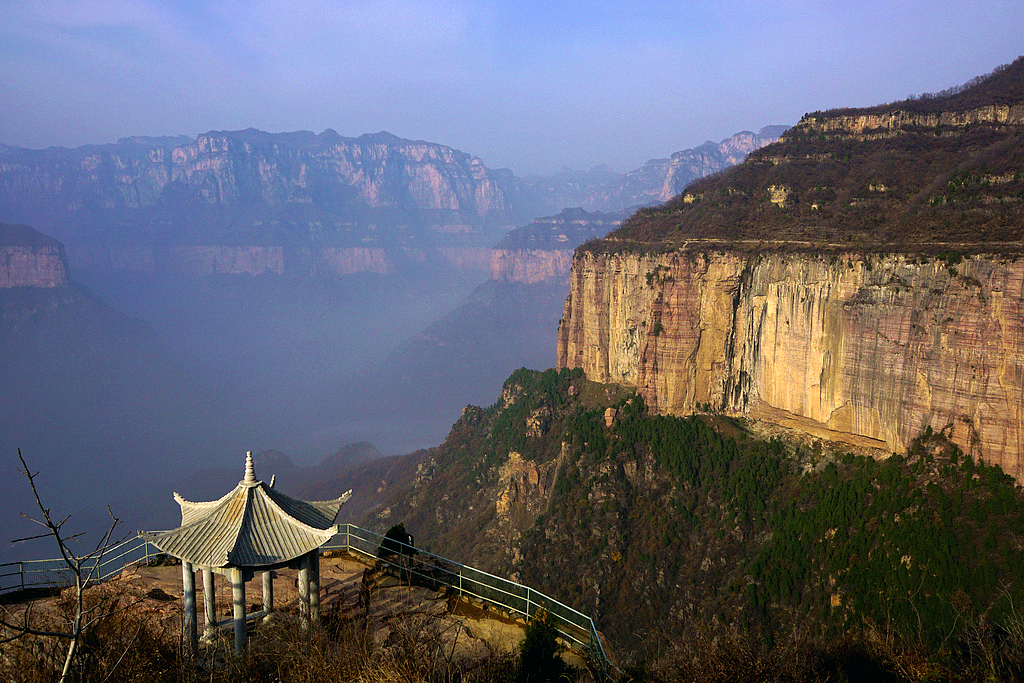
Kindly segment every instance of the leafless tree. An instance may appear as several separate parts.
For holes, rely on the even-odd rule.
[[[31,602],[26,603],[18,616],[4,606],[0,624],[5,630],[0,632],[0,644],[28,636],[48,637],[67,641],[67,650],[59,682],[64,683],[67,679],[84,634],[96,623],[125,609],[131,605],[112,605],[102,601],[88,607],[85,602],[85,592],[88,587],[96,583],[103,556],[112,545],[123,540],[111,541],[114,531],[121,521],[108,510],[111,521],[110,526],[91,550],[83,554],[73,553],[68,544],[73,541],[80,542],[81,533],[67,535],[64,528],[71,515],[55,522],[49,510],[42,502],[37,489],[35,480],[39,473],[30,470],[19,448],[18,455],[23,468],[18,471],[27,478],[39,512],[40,519],[21,513],[25,517],[46,529],[44,533],[14,540],[14,543],[45,538],[55,539],[60,555],[60,559],[67,568],[73,581],[74,603],[65,629],[53,630],[33,627]]]

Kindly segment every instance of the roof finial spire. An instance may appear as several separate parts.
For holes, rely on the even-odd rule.
[[[251,451],[247,451],[246,457],[245,474],[243,483],[256,483],[256,479],[254,469],[254,465]]]

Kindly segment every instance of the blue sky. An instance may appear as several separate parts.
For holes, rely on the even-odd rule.
[[[954,86],[1024,54],[1024,4],[1019,1],[865,1],[570,2],[409,0],[378,2],[309,0],[3,0],[0,11],[0,142],[36,148],[110,142],[127,135],[195,134],[209,130],[254,127],[271,131],[334,129],[347,137],[383,130],[405,137],[447,144],[481,157],[489,167],[509,167],[519,174],[606,164],[619,171],[631,170],[651,158],[769,124],[793,123],[806,111],[842,106],[864,106]]]

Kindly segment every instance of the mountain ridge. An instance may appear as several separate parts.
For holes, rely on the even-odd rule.
[[[876,108],[830,110],[806,115],[776,142],[751,153],[743,163],[722,174],[697,181],[667,206],[639,211],[598,248],[613,251],[634,242],[649,248],[669,250],[705,240],[717,240],[748,249],[771,249],[774,243],[807,250],[831,249],[886,250],[935,253],[953,248],[976,252],[987,243],[997,244],[1000,250],[1020,251],[1024,213],[1024,178],[1021,173],[1024,142],[1024,57],[1019,59],[948,97],[894,103]]]

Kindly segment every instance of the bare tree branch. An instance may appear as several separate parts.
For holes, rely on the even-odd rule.
[[[12,623],[5,618],[0,618],[0,624],[14,634],[0,638],[0,643],[10,642],[27,635],[65,639],[69,641],[62,672],[59,679],[60,683],[64,683],[67,679],[84,633],[99,621],[125,610],[139,601],[111,609],[102,602],[86,608],[83,591],[98,580],[103,557],[111,545],[111,536],[121,521],[107,508],[111,521],[110,525],[92,550],[82,555],[72,553],[66,544],[73,540],[80,543],[81,533],[65,536],[62,531],[64,524],[70,519],[70,515],[55,523],[51,516],[50,509],[43,505],[35,482],[38,472],[32,473],[18,448],[18,456],[23,468],[18,471],[27,478],[38,509],[43,517],[41,521],[21,513],[24,517],[46,528],[48,533],[24,538],[17,541],[33,540],[50,536],[56,541],[63,563],[72,573],[74,580],[74,614],[69,619],[69,632],[54,631],[32,628],[31,623],[31,607],[27,607],[19,625]],[[5,607],[6,614],[13,616]],[[102,608],[101,613],[93,614]]]

